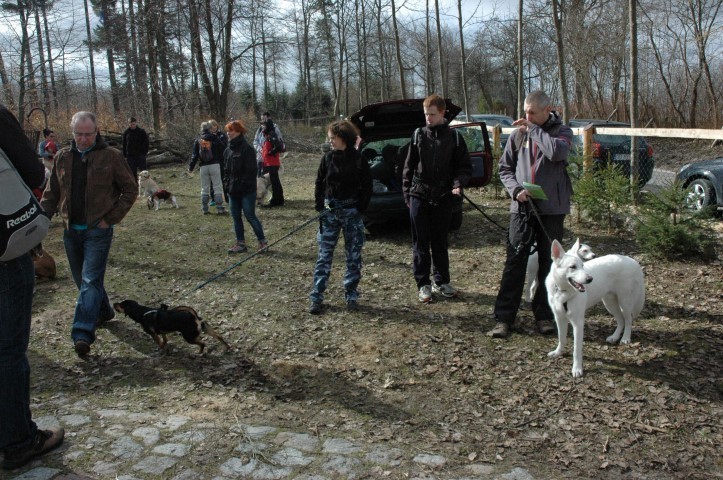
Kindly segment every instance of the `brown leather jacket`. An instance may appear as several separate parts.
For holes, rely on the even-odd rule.
[[[114,225],[120,222],[132,207],[136,199],[138,187],[128,164],[119,151],[110,147],[104,141],[98,134],[95,147],[84,156],[87,162],[87,182],[85,204],[87,225],[94,225],[102,219],[109,225]],[[64,148],[57,153],[50,180],[41,200],[41,206],[51,218],[56,212],[60,212],[64,226],[67,230],[71,203],[70,196],[72,181],[73,150],[75,146],[74,141],[72,146]]]

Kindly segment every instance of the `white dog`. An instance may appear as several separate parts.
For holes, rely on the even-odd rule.
[[[267,196],[271,193],[272,189],[269,174],[267,173],[262,176],[257,178],[257,184],[256,201],[258,206],[261,206],[264,202]]]
[[[160,203],[170,201],[175,208],[179,208],[175,196],[168,191],[160,188],[156,182],[151,178],[150,174],[146,169],[138,173],[139,197],[144,196],[147,198],[147,205],[149,209],[154,208],[156,211],[159,210]]]
[[[608,343],[630,344],[632,323],[642,310],[645,299],[644,273],[638,262],[629,257],[621,255],[606,255],[584,263],[573,249],[565,253],[561,244],[555,239],[552,245],[552,257],[553,261],[550,272],[545,281],[549,303],[554,313],[558,331],[558,345],[556,349],[548,353],[549,357],[556,358],[562,355],[566,344],[568,322],[572,324],[574,341],[572,375],[577,378],[583,375],[582,358],[585,313],[588,308],[602,301],[609,313],[615,317],[617,326],[613,334],[606,339]]]
[[[526,277],[526,284],[523,292],[524,300],[527,302],[531,302],[535,295],[538,285],[538,278],[539,264],[537,251],[534,251],[528,258]],[[578,256],[584,261],[588,261],[596,257],[589,245],[585,244],[580,244],[578,239],[572,250],[576,251]]]

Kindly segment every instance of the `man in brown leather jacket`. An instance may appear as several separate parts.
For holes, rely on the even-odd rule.
[[[119,151],[108,146],[99,134],[95,115],[89,112],[78,112],[72,117],[71,126],[74,138],[70,146],[58,151],[48,186],[43,195],[41,206],[50,217],[59,211],[64,225],[64,244],[73,278],[79,289],[71,335],[76,353],[82,357],[87,355],[95,338],[96,325],[115,317],[104,287],[104,277],[113,234],[113,226],[121,221],[134,204],[136,198],[137,186],[129,166]]]

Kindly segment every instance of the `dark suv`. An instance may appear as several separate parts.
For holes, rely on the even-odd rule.
[[[365,224],[369,225],[409,218],[408,209],[403,199],[402,190],[402,172],[413,133],[418,128],[425,126],[425,119],[423,109],[423,99],[406,99],[367,105],[350,117],[351,122],[355,124],[360,131],[361,141],[358,148],[362,156],[370,163],[373,181],[373,195],[365,215]],[[492,158],[488,134],[484,121],[451,127],[459,130],[467,145],[473,167],[473,176],[467,187],[480,187],[488,184],[492,176]],[[456,230],[460,228],[462,221],[462,197],[454,196],[453,213],[451,229]],[[446,99],[447,111],[445,117],[449,123],[462,109]]]
[[[629,178],[630,170],[631,137],[627,135],[603,135],[593,134],[593,160],[596,166],[604,166],[610,163],[619,167],[622,174]],[[639,180],[640,189],[651,179],[655,165],[652,148],[643,137],[637,137],[638,146]],[[591,124],[595,127],[604,128],[630,128],[629,124],[618,122],[595,119],[572,119],[567,124],[572,128],[581,128]],[[574,135],[573,140],[573,146],[577,155],[582,156],[583,147],[581,135]]]

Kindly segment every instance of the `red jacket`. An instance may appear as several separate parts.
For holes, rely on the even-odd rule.
[[[276,166],[281,166],[280,157],[278,152],[271,154],[270,152],[273,148],[272,142],[269,141],[267,137],[263,144],[262,149],[263,167]]]

